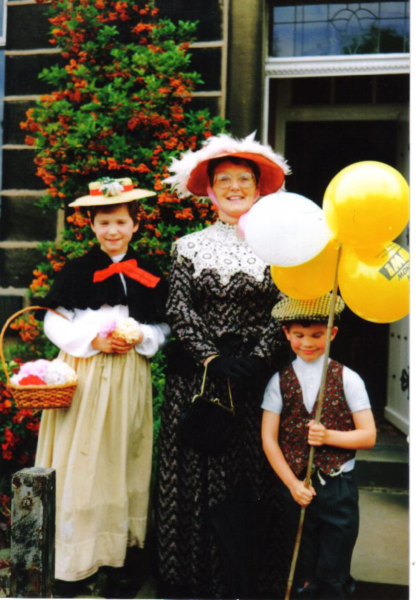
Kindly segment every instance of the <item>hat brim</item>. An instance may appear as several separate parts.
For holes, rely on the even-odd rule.
[[[135,189],[117,195],[111,196],[98,195],[94,196],[89,195],[81,197],[69,204],[69,207],[94,206],[105,206],[124,203],[147,197],[155,196],[157,192],[141,189]]]
[[[285,174],[282,168],[274,162],[259,154],[248,152],[237,152],[235,153],[226,153],[201,162],[197,165],[190,175],[187,185],[188,190],[193,194],[197,196],[208,196],[207,188],[209,183],[208,169],[208,165],[211,160],[215,160],[219,158],[236,157],[250,160],[256,163],[260,171],[259,190],[261,197],[278,191],[283,185],[285,178]]]

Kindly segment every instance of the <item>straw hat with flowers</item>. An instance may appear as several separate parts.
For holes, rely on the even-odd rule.
[[[78,198],[68,206],[72,207],[104,206],[129,202],[135,200],[156,195],[153,191],[138,188],[134,188],[131,178],[121,178],[117,179],[106,177],[89,184],[89,194]]]

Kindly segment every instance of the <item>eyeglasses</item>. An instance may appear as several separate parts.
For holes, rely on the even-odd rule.
[[[234,178],[230,175],[225,173],[220,173],[214,176],[214,184],[219,186],[221,188],[226,188],[231,186],[234,180],[236,180],[239,186],[243,188],[248,188],[252,186],[255,180],[254,174],[246,172],[248,173],[243,173]]]

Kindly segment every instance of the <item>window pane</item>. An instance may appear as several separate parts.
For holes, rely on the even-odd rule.
[[[392,21],[387,20],[383,22],[383,26],[380,30],[380,53],[404,52],[404,45],[405,41],[403,36],[401,32],[396,29],[397,23]]]
[[[278,23],[293,22],[295,18],[295,6],[288,6],[286,7],[274,7],[274,23]]]
[[[410,97],[410,83],[408,75],[386,75],[377,77],[377,103],[409,103]]]
[[[361,76],[359,77],[340,77],[334,78],[334,104],[340,105],[347,104],[370,104],[372,100],[373,82],[374,80],[372,76]]]
[[[297,55],[307,56],[311,56],[315,55],[319,56],[328,54],[327,23],[310,23],[304,25],[303,30],[304,34],[303,39],[302,51]]]
[[[317,105],[330,104],[331,98],[331,85],[332,79],[328,77],[323,78],[296,78],[292,80],[292,105],[296,106],[305,105]]]
[[[279,25],[274,28],[275,33],[273,37],[273,56],[296,56],[294,44],[295,44],[294,29],[295,27],[293,23],[288,25]]]
[[[313,78],[293,78],[292,84],[291,106],[320,105],[352,105],[361,104],[365,105],[374,104],[409,104],[409,75],[402,75],[362,76],[350,76]]]
[[[404,1],[332,3],[320,2],[306,4],[294,2],[290,5],[273,7],[273,19],[271,52],[273,56],[315,56],[346,54],[409,52],[409,1]]]
[[[382,2],[380,6],[380,18],[395,18],[402,19],[406,16],[405,2]]]

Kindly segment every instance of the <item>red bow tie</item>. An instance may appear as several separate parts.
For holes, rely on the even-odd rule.
[[[117,273],[121,273],[132,279],[133,279],[141,283],[146,287],[153,288],[157,285],[160,280],[160,278],[138,267],[136,259],[131,259],[126,261],[113,263],[108,268],[94,272],[93,283],[102,281]]]

